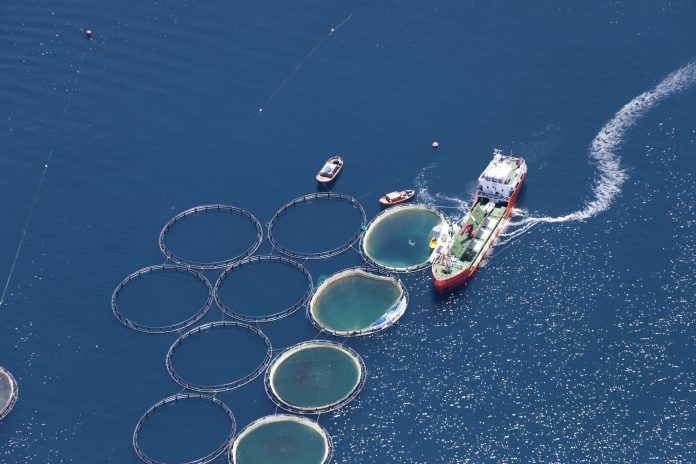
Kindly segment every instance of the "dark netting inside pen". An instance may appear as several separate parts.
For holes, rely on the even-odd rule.
[[[304,266],[288,258],[281,256],[251,256],[227,268],[217,281],[214,288],[215,300],[220,309],[229,316],[239,320],[251,322],[265,322],[277,320],[290,315],[309,302],[313,289],[312,277]]]
[[[189,331],[175,341],[166,355],[166,368],[172,378],[182,386],[193,391],[208,392],[219,392],[235,389],[255,379],[266,369],[272,358],[272,348],[270,340],[257,328],[243,323],[230,321],[205,324]]]
[[[236,428],[236,421],[230,409],[221,401],[213,397],[196,394],[180,394],[163,399],[150,408],[141,418],[135,428],[132,440],[135,451],[142,461],[151,464],[171,463],[204,464],[212,462],[228,449],[233,439]]]
[[[366,221],[366,216],[363,208],[355,198],[344,194],[328,192],[308,194],[295,199],[281,207],[272,218],[268,227],[269,240],[275,249],[288,256],[300,259],[319,259],[331,257],[343,253],[359,240]]]
[[[302,417],[278,414],[264,417],[252,423],[239,433],[230,449],[228,456],[230,464],[328,464],[333,456],[333,444],[330,436],[318,423]]]
[[[164,333],[178,330],[190,326],[203,317],[213,302],[213,288],[206,278],[200,273],[190,268],[177,265],[157,265],[141,269],[125,278],[116,288],[112,294],[111,305],[114,315],[125,325],[134,330],[149,333]]]
[[[364,385],[366,369],[361,358],[354,350],[334,342],[319,340],[302,342],[286,350],[274,359],[266,372],[264,384],[269,398],[282,408],[291,412],[316,414],[340,409],[357,396]]]
[[[159,236],[159,246],[164,255],[176,263],[202,269],[213,269],[226,267],[254,253],[260,245],[263,238],[263,230],[261,224],[253,215],[242,209],[231,205],[214,204],[194,207],[178,214],[165,225]]]

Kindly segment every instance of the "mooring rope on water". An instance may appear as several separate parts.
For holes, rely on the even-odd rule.
[[[265,102],[259,109],[258,112],[262,114],[266,107],[280,91],[294,76],[314,53],[322,46],[324,42],[352,18],[353,14],[351,13],[344,19],[330,30],[304,57],[287,76],[275,89],[270,95]]]
[[[76,70],[75,77],[72,82],[64,108],[53,136],[52,142],[45,161],[43,170],[41,175],[31,204],[27,216],[16,250],[0,299],[0,308],[3,304],[12,278],[29,228],[31,223],[36,206],[39,200],[43,185],[50,165],[52,161],[55,150],[66,116],[68,112],[79,77],[87,55],[91,49],[88,45],[80,59]]]
[[[288,356],[283,360],[282,355],[278,355],[269,366],[264,376],[264,387],[269,398],[276,406],[276,413],[278,407],[287,411],[300,414],[314,414],[318,415],[322,413],[336,411],[342,408],[357,397],[365,385],[367,369],[362,358],[356,351],[342,343],[326,340],[311,340],[295,344],[287,349]],[[292,356],[306,349],[312,350],[316,348],[326,348],[337,349],[358,365],[359,375],[357,382],[350,392],[338,399],[320,404],[315,403],[311,405],[293,403],[283,397],[283,393],[275,390],[272,371]],[[322,380],[317,374],[309,377],[309,382],[303,384],[306,391],[311,392],[316,398],[320,398],[325,391],[322,387]],[[309,358],[300,362],[304,366],[317,366],[325,362],[319,355],[314,352],[309,354]],[[332,364],[325,365],[330,368]]]

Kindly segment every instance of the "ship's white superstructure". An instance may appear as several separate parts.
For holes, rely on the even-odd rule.
[[[492,160],[480,176],[478,180],[479,184],[478,188],[481,195],[497,202],[502,201],[508,201],[518,187],[516,170],[522,168],[526,172],[526,166],[520,164],[520,159],[504,156],[501,151],[496,149]]]

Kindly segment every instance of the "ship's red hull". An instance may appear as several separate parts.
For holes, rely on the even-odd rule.
[[[499,233],[505,228],[501,225],[497,230],[494,236],[488,242],[485,249],[482,251],[482,255],[478,262],[468,269],[454,276],[447,279],[439,279],[431,272],[432,281],[435,288],[439,293],[444,293],[453,289],[467,282],[473,275],[489,250],[497,239]],[[516,190],[510,198],[503,217],[503,226],[509,217],[515,204],[526,175],[526,172],[522,177]],[[477,202],[475,198],[474,203]]]

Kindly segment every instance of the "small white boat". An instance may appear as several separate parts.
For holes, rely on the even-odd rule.
[[[336,155],[328,159],[320,171],[317,173],[316,178],[317,182],[325,184],[334,181],[342,169],[344,162],[341,156]]]
[[[415,190],[406,190],[398,192],[391,192],[384,195],[379,199],[380,204],[384,206],[388,206],[397,204],[405,202],[413,198],[416,192]]]

